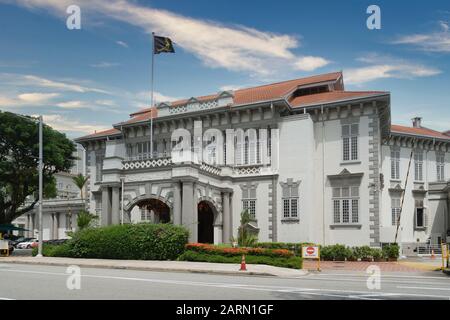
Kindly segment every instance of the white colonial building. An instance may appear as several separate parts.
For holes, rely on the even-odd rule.
[[[73,181],[73,177],[79,174],[85,175],[85,151],[80,145],[76,145],[76,150],[74,155],[77,159],[69,172],[59,172],[54,175],[56,182],[56,197],[44,199],[43,204],[43,240],[65,239],[68,238],[67,232],[77,230],[77,216],[80,210],[85,209],[85,200],[81,199],[80,191]],[[22,236],[38,238],[39,230],[39,225],[38,204],[33,209],[13,221],[14,224],[28,230],[23,232],[14,232],[14,234]],[[32,202],[34,200],[30,197],[28,201]]]
[[[215,94],[166,103],[131,114],[130,119],[114,125],[112,129],[76,139],[87,150],[86,167],[89,178],[90,211],[100,213],[102,225],[143,221],[168,222],[185,226],[190,232],[190,241],[222,243],[236,236],[242,210],[248,209],[253,219],[252,228],[258,235],[259,241],[290,242],[313,242],[323,244],[372,245],[394,242],[399,205],[407,174],[411,150],[413,155],[398,236],[400,242],[408,245],[427,242],[430,238],[436,243],[445,238],[449,229],[450,167],[450,136],[421,126],[417,118],[413,127],[391,126],[390,92],[360,91],[345,91],[342,73],[338,72]],[[181,146],[197,151],[203,146],[207,151],[203,161],[173,161],[173,151]],[[207,129],[219,129],[224,138],[218,136]],[[153,144],[151,140],[150,120],[153,116]],[[190,133],[194,138],[183,138],[179,132]],[[205,134],[199,139],[198,132]]]

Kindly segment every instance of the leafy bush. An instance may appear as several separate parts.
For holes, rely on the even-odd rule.
[[[344,261],[352,257],[352,250],[344,245],[337,244],[335,245],[325,246],[321,248],[321,258],[322,260],[335,261]]]
[[[373,259],[377,261],[382,260],[383,256],[383,253],[381,249],[377,248],[372,248],[372,255]]]
[[[373,253],[372,248],[371,248],[368,246],[363,246],[359,247],[353,247],[352,249],[353,255],[356,259],[367,260],[371,260],[373,257]]]
[[[98,216],[90,213],[85,210],[82,210],[78,213],[77,218],[77,225],[79,230],[82,230],[89,227],[93,225],[94,223],[98,218]]]
[[[382,249],[383,257],[387,259],[396,260],[399,258],[399,248],[398,244],[390,244],[389,245],[385,245]]]
[[[177,260],[186,261],[206,262],[217,263],[233,263],[237,264],[241,262],[241,255],[231,255],[214,254],[202,252],[191,250],[186,250]],[[274,257],[258,255],[247,254],[245,257],[246,263],[251,264],[263,264],[281,267],[298,269],[302,269],[302,258],[293,256],[287,257]]]
[[[44,243],[43,246],[43,255],[49,257],[70,257],[71,255],[70,246],[66,243],[58,245]],[[32,251],[32,256],[36,256],[38,252],[38,248],[36,246]]]
[[[254,247],[272,249],[284,249],[292,251],[295,255],[301,256],[302,246],[307,246],[316,245],[312,243],[295,243],[275,242],[261,242],[255,244]]]
[[[254,248],[236,248],[217,246],[208,244],[198,243],[191,243],[186,245],[186,249],[189,250],[201,253],[226,256],[232,257],[237,256],[242,256],[243,254],[257,256],[264,256],[277,258],[278,257],[291,257],[294,255],[291,251],[283,249],[276,249]]]
[[[58,248],[53,248],[50,245],[44,255],[55,256],[68,256],[78,258],[126,259],[145,260],[172,260],[177,258],[183,251],[188,239],[188,232],[184,227],[167,224],[156,224],[142,223],[140,224],[114,225],[100,228],[86,229],[74,233],[73,238]]]

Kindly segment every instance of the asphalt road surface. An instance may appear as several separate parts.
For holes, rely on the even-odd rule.
[[[437,272],[419,273],[382,273],[380,280],[380,289],[369,290],[367,286],[367,275],[360,272],[329,272],[315,273],[297,278],[216,275],[195,273],[159,272],[86,268],[81,269],[81,278],[79,282],[68,274],[66,267],[54,266],[10,264],[0,262],[0,299],[132,299],[164,299],[197,300],[216,299],[225,300],[268,299],[357,299],[367,300],[390,299],[438,299],[450,300],[450,277]],[[68,290],[67,283],[73,288],[79,283],[81,288]]]

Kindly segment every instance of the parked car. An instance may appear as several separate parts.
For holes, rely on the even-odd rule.
[[[31,248],[31,244],[38,240],[35,238],[29,238],[25,241],[23,241],[17,244],[16,247],[18,249],[27,249]]]

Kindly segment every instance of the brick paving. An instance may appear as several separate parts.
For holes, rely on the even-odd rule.
[[[320,266],[322,270],[338,270],[361,271],[365,271],[370,265],[375,265],[379,266],[381,271],[390,272],[424,272],[424,267],[422,266],[408,263],[398,262],[364,262],[360,261],[354,262],[347,261],[347,262],[321,261]],[[307,270],[316,270],[317,266],[317,261],[308,260],[304,260],[303,264],[303,268]]]

